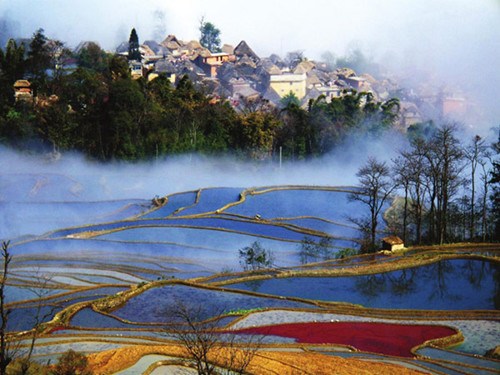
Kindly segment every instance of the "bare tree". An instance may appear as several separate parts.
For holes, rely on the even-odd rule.
[[[176,301],[176,307],[170,313],[170,317],[178,324],[171,329],[174,335],[184,347],[194,361],[198,374],[209,375],[215,373],[215,365],[209,359],[209,355],[214,352],[218,342],[218,340],[214,322],[204,322],[202,316],[203,311],[199,305],[196,309],[189,307],[180,301]]]
[[[489,192],[490,174],[490,170],[488,169],[488,165],[491,165],[491,155],[489,151],[486,151],[483,159],[480,160],[479,163],[481,167],[481,173],[480,178],[482,186],[481,207],[481,241],[485,243],[488,230],[488,200]]]
[[[407,230],[408,226],[409,206],[409,195],[412,177],[409,160],[403,152],[400,156],[393,160],[393,170],[396,176],[395,180],[398,186],[402,187],[404,191],[403,223],[402,224],[402,239],[404,243],[407,243]]]
[[[49,292],[47,286],[51,278],[35,272],[35,282],[33,287],[28,289],[37,297],[34,303],[33,328],[30,333],[30,342],[26,354],[22,354],[20,341],[8,340],[7,328],[10,311],[6,306],[5,299],[5,289],[9,271],[9,266],[12,260],[12,256],[9,251],[9,242],[2,242],[2,247],[3,273],[0,282],[0,317],[1,321],[0,330],[0,375],[5,375],[8,367],[14,360],[18,360],[17,366],[17,373],[21,375],[28,374],[31,364],[31,358],[39,332],[41,323],[54,313],[59,306],[54,305],[49,309],[44,311],[43,299],[47,296]]]
[[[35,297],[34,308],[34,314],[32,318],[32,325],[33,327],[30,333],[30,341],[27,353],[21,360],[19,373],[22,375],[28,374],[31,364],[31,358],[34,350],[35,344],[41,329],[41,324],[48,318],[54,314],[54,312],[61,306],[58,304],[54,304],[48,309],[44,309],[43,299],[49,295],[50,291],[47,287],[51,283],[52,277],[49,275],[44,275],[38,270],[34,270],[34,276],[35,282],[33,287],[28,288]]]
[[[0,375],[5,375],[7,367],[12,360],[7,339],[7,324],[9,315],[9,311],[5,305],[5,290],[8,274],[8,268],[11,261],[12,257],[8,249],[9,245],[9,241],[2,243],[2,249],[3,271],[2,278],[0,282],[0,317],[1,321],[0,328]]]
[[[430,227],[432,243],[436,240],[442,245],[447,239],[448,221],[448,208],[452,198],[457,192],[463,180],[461,176],[463,168],[463,152],[459,142],[456,136],[457,128],[457,124],[445,124],[439,129],[428,145],[426,156],[429,166],[429,170],[432,183],[430,187],[431,195],[431,223]]]
[[[415,227],[415,243],[420,244],[422,240],[422,226],[426,185],[425,180],[426,171],[425,152],[426,148],[424,140],[416,139],[411,144],[411,149],[408,151],[401,151],[399,156],[393,160],[393,170],[396,175],[396,182],[404,188],[404,194],[403,231],[403,241],[407,242],[407,226],[409,221],[413,220]]]
[[[223,312],[216,314],[214,318],[207,319],[207,315],[200,305],[188,306],[181,301],[176,301],[174,309],[169,312],[170,323],[166,330],[166,334],[172,334],[184,347],[192,359],[199,374],[208,375],[226,371],[232,374],[244,374],[251,361],[261,346],[262,339],[252,336],[248,336],[244,343],[239,343],[238,336],[226,330],[221,330],[218,326],[218,321]]]
[[[376,248],[376,237],[379,215],[389,197],[396,185],[392,179],[389,169],[385,162],[380,162],[371,156],[366,163],[359,169],[356,175],[359,179],[359,190],[349,195],[349,199],[353,201],[357,201],[361,202],[367,206],[370,212],[369,221],[370,229],[369,227],[370,234],[369,251],[373,252]]]
[[[476,202],[475,199],[476,189],[475,185],[476,181],[476,172],[478,165],[482,166],[486,155],[487,147],[484,140],[477,134],[472,140],[472,142],[464,149],[464,153],[465,157],[468,161],[471,169],[471,202],[470,207],[469,230],[469,235],[472,240],[476,237],[476,217],[475,206]]]

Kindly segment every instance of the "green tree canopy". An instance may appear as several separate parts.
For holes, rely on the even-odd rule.
[[[220,30],[213,24],[209,22],[205,22],[204,18],[201,18],[199,30],[201,34],[200,35],[200,44],[207,49],[212,52],[220,52],[221,50],[220,46],[221,42],[220,37]]]
[[[288,108],[292,106],[292,105],[299,106],[300,106],[300,101],[298,97],[296,96],[294,92],[290,91],[289,93],[282,98],[281,97],[280,103],[283,108]]]
[[[252,270],[252,271],[260,269],[272,267],[274,263],[274,257],[273,253],[269,250],[264,248],[259,241],[255,241],[249,246],[243,248],[239,250],[239,256],[241,265],[245,271]]]
[[[18,46],[16,42],[11,38],[8,42],[4,53],[4,51],[0,49],[0,75],[4,78],[10,83],[12,83],[19,79],[23,78],[25,67],[25,62],[24,58],[25,50],[24,45],[22,44]]]
[[[80,50],[77,56],[78,60],[78,66],[85,68],[92,69],[98,72],[103,72],[107,69],[108,63],[108,57],[106,53],[98,44],[93,42],[89,42]]]
[[[135,28],[133,28],[130,35],[129,40],[128,56],[128,60],[133,60],[140,61],[141,59],[141,55],[139,49],[139,39],[136,31]]]
[[[50,50],[48,44],[48,40],[44,33],[44,29],[38,29],[34,34],[29,45],[27,64],[27,69],[32,78],[35,88],[43,86],[47,77],[46,70],[51,67],[51,61]]]

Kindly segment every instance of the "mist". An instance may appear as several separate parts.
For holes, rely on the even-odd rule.
[[[243,161],[230,157],[212,157],[194,154],[171,156],[161,159],[136,163],[116,162],[103,163],[88,160],[81,154],[68,152],[63,154],[56,160],[50,155],[22,153],[0,146],[0,239],[16,239],[20,241],[31,236],[38,236],[56,229],[99,222],[113,221],[117,219],[113,212],[119,212],[131,204],[143,207],[142,211],[151,208],[151,201],[154,197],[195,190],[202,188],[232,187],[244,189],[254,187],[282,185],[335,186],[352,186],[357,184],[356,172],[369,156],[389,162],[398,150],[398,143],[402,148],[405,141],[401,135],[388,134],[385,139],[376,141],[368,139],[353,139],[324,157],[308,161],[280,162],[278,157],[267,161]],[[122,219],[132,215],[127,208]]]
[[[391,133],[381,140],[361,139],[348,141],[333,152],[320,158],[306,161],[283,161],[280,166],[278,154],[272,160],[260,161],[243,161],[228,156],[220,157],[191,154],[170,156],[156,160],[133,163],[121,162],[111,162],[105,163],[90,161],[78,153],[63,153],[59,159],[54,160],[49,156],[31,155],[17,152],[7,148],[0,148],[0,175],[2,179],[2,187],[0,191],[0,202],[13,201],[33,201],[41,199],[30,193],[30,189],[13,191],[6,188],[17,175],[47,175],[54,174],[62,176],[82,186],[70,197],[76,201],[95,201],[117,199],[149,199],[174,193],[211,187],[233,187],[244,188],[277,185],[319,185],[326,186],[355,185],[357,182],[355,174],[368,157],[374,157],[389,162],[398,150],[397,144],[404,145],[404,138]],[[60,201],[57,192],[58,186],[47,186],[54,189],[53,201]]]

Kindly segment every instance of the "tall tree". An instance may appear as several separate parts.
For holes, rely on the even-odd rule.
[[[203,17],[200,21],[200,25],[199,29],[200,33],[200,44],[211,52],[220,52],[221,50],[220,46],[221,42],[220,37],[220,31],[215,25],[210,22],[206,22]]]
[[[470,165],[471,177],[470,184],[471,182],[471,195],[469,225],[469,236],[472,241],[476,236],[476,214],[475,210],[476,200],[475,201],[476,193],[476,172],[478,165],[481,165],[485,156],[487,149],[485,142],[478,134],[472,140],[470,144],[464,149],[464,154]]]
[[[494,221],[494,239],[498,241],[500,238],[500,125],[498,129],[499,132],[498,141],[492,145],[492,149],[496,155],[496,159],[493,160],[493,169],[491,172],[491,177],[490,182],[493,188],[493,192],[491,197],[492,203],[492,210]]]
[[[135,28],[133,28],[130,35],[129,40],[128,56],[128,60],[142,61],[141,60],[141,55],[139,49],[139,39],[136,31]]]
[[[33,81],[35,90],[44,87],[47,76],[46,72],[51,66],[51,59],[50,50],[48,44],[48,40],[44,33],[44,30],[40,28],[34,34],[29,45],[29,48],[27,62],[27,69],[31,76]]]
[[[431,215],[433,214],[434,239],[442,244],[447,240],[448,220],[448,209],[452,198],[457,193],[458,189],[463,181],[461,174],[463,170],[463,152],[459,141],[456,136],[457,130],[457,124],[445,124],[439,128],[435,136],[431,139],[426,156],[430,167],[432,186]]]
[[[0,49],[0,116],[9,111],[6,109],[14,102],[14,92],[13,85],[16,80],[23,78],[25,69],[24,51],[24,44],[19,45],[12,39],[10,39],[7,44],[5,50]]]
[[[404,243],[407,243],[407,234],[409,211],[409,202],[410,190],[412,179],[412,175],[410,167],[410,160],[405,153],[400,153],[402,154],[393,160],[393,168],[395,175],[395,180],[399,187],[403,188],[404,194],[403,219],[402,228],[402,239]]]
[[[25,51],[24,44],[17,45],[14,39],[10,39],[6,45],[5,52],[0,49],[0,73],[8,82],[10,84],[14,83],[17,80],[23,78],[25,67],[25,62],[24,57]]]
[[[143,139],[142,134],[144,122],[145,98],[140,86],[138,82],[128,78],[122,78],[112,82],[109,89],[109,98],[106,107],[108,119],[106,128],[103,131],[103,142],[107,151],[106,157],[110,159],[114,158],[134,160],[143,156]]]
[[[368,251],[372,252],[376,250],[376,236],[378,225],[379,215],[393,190],[395,189],[395,184],[391,177],[390,170],[385,162],[380,162],[371,156],[364,165],[362,165],[356,174],[359,180],[359,189],[357,192],[350,194],[349,199],[353,201],[358,201],[366,205],[369,210],[369,231],[370,239]]]
[[[291,91],[290,94],[284,97],[281,102],[284,107],[281,112],[281,119],[283,124],[279,130],[277,140],[279,146],[283,146],[285,155],[294,158],[300,159],[310,157],[318,151],[317,140],[317,129],[309,117],[309,112],[300,107],[300,101]]]

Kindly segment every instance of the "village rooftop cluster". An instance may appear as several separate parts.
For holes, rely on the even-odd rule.
[[[198,41],[194,40],[187,42],[180,40],[174,35],[169,35],[159,43],[150,39],[139,46],[141,60],[129,60],[129,66],[132,78],[136,79],[143,78],[150,81],[164,74],[174,85],[182,76],[187,76],[194,83],[215,100],[228,100],[235,109],[243,109],[243,103],[258,99],[262,99],[279,107],[284,97],[291,94],[299,100],[305,109],[311,101],[323,96],[327,100],[354,92],[370,92],[375,100],[382,102],[396,96],[400,100],[399,128],[404,131],[410,126],[431,119],[447,118],[458,119],[471,114],[477,115],[475,107],[459,89],[435,85],[423,79],[417,87],[402,87],[401,83],[385,74],[377,78],[366,72],[357,72],[348,67],[334,66],[330,63],[309,60],[300,52],[290,52],[284,59],[274,53],[268,57],[259,57],[244,39],[235,46],[227,44],[222,45],[221,52],[212,53]],[[32,94],[29,80],[18,80],[14,86],[16,99],[28,99]],[[61,64],[68,73],[77,68],[76,59],[68,59]],[[124,41],[116,49],[115,53],[128,57],[129,43]],[[90,42],[82,42],[74,50],[75,55],[88,46]]]
[[[168,76],[172,83],[186,74],[192,82],[204,87],[206,91],[215,98],[229,99],[234,107],[238,108],[242,100],[246,102],[260,97],[278,106],[283,98],[291,93],[300,100],[303,107],[307,107],[310,100],[314,100],[323,95],[327,101],[354,91],[370,92],[376,101],[384,101],[394,97],[399,97],[401,108],[399,124],[403,130],[411,125],[434,118],[463,116],[472,108],[459,89],[447,87],[433,87],[423,81],[418,90],[402,88],[395,79],[387,78],[377,79],[365,72],[357,72],[347,67],[333,67],[328,63],[309,60],[300,52],[290,52],[285,60],[275,54],[268,57],[259,57],[244,39],[234,47],[225,43],[219,53],[212,53],[195,40],[185,42],[172,35],[168,35],[162,42],[146,41],[140,45],[141,61],[130,61],[131,75],[136,78],[142,77],[151,80],[162,74]],[[128,55],[128,42],[124,42],[117,48],[116,53]]]

